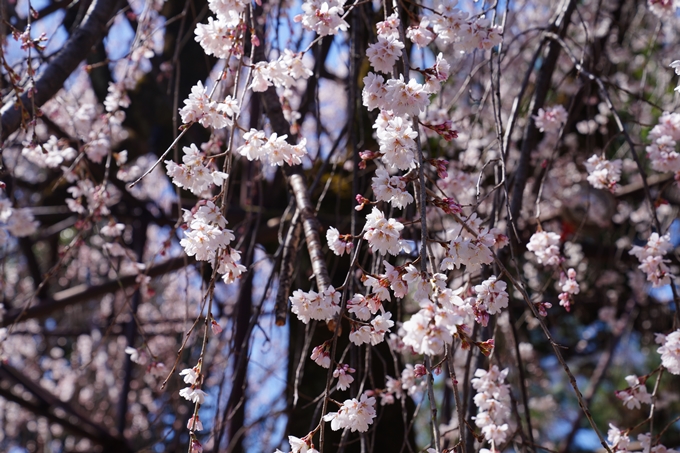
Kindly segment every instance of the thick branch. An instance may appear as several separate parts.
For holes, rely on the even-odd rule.
[[[22,313],[22,308],[16,308],[8,312],[0,323],[0,327],[5,327],[14,323],[20,316],[21,320],[36,318],[42,318],[72,305],[85,302],[115,291],[135,285],[137,276],[136,274],[122,277],[116,280],[111,280],[96,286],[80,285],[59,292],[54,295],[52,299],[42,304],[29,308]],[[156,265],[150,268],[147,275],[151,277],[155,277],[178,270],[185,266],[186,257],[178,257]],[[190,258],[188,262],[191,265],[194,261]]]
[[[42,416],[53,422],[61,424],[65,429],[76,435],[89,439],[98,444],[103,446],[105,452],[131,452],[132,450],[123,438],[117,437],[110,433],[106,428],[96,425],[90,418],[75,407],[61,400],[49,392],[37,383],[27,378],[25,374],[7,364],[0,363],[0,382],[8,382],[10,390],[0,389],[0,397],[16,403],[38,416]],[[58,408],[66,413],[65,417],[57,416],[53,411]],[[19,386],[25,388],[24,392],[18,392]]]
[[[524,190],[529,176],[530,164],[530,156],[539,141],[540,132],[531,118],[527,123],[522,144],[520,158],[517,166],[510,208],[512,219],[516,226],[521,212]],[[561,49],[559,43],[550,41],[548,53],[542,65],[537,78],[535,92],[530,107],[531,117],[537,114],[539,109],[543,107],[551,84],[552,77]],[[560,12],[550,28],[558,28],[558,36],[564,36],[570,23],[571,16],[576,6],[576,0],[564,0],[560,8]]]
[[[291,189],[296,199],[297,207],[301,215],[304,234],[313,270],[319,291],[325,290],[330,284],[330,280],[326,266],[320,238],[321,225],[316,216],[314,206],[311,202],[307,187],[306,179],[300,166],[287,166],[283,167]],[[262,97],[265,108],[273,130],[279,135],[289,134],[289,125],[284,116],[280,101],[274,87],[269,87]]]
[[[20,127],[24,111],[33,105],[37,108],[43,105],[59,91],[68,77],[72,74],[89,53],[94,45],[103,38],[107,31],[107,23],[113,16],[117,9],[118,1],[112,0],[95,0],[91,5],[82,24],[69,39],[63,48],[38,76],[35,81],[35,92],[31,100],[27,91],[18,99],[14,96],[4,100],[2,109],[0,109],[1,119],[0,142],[4,142],[8,137]],[[33,117],[37,112],[29,112]]]

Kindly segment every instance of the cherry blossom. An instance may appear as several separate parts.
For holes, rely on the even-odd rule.
[[[402,170],[407,170],[415,167],[415,156],[416,144],[415,140],[418,136],[417,132],[412,129],[410,119],[399,116],[397,116],[382,110],[374,126],[379,143],[383,162],[390,168],[396,168]]]
[[[382,254],[388,253],[392,255],[396,255],[400,252],[402,247],[400,237],[400,233],[403,229],[403,224],[392,218],[386,219],[384,213],[377,208],[374,207],[372,211],[366,218],[367,220],[364,228],[365,232],[363,237],[367,240],[371,249],[375,252]]]
[[[338,230],[334,227],[330,227],[326,233],[327,242],[329,247],[335,255],[341,256],[345,253],[350,253],[353,247],[352,238],[345,235],[340,235]]]
[[[205,400],[207,394],[202,390],[197,388],[191,387],[187,387],[179,390],[179,395],[193,403],[203,404]]]
[[[375,70],[387,74],[391,74],[393,66],[399,57],[401,56],[404,45],[394,33],[387,36],[378,36],[378,40],[376,43],[369,45],[366,54],[371,64]]]
[[[369,396],[367,392],[364,392],[358,401],[356,398],[345,400],[338,412],[332,412],[324,415],[323,420],[331,422],[331,429],[335,431],[342,429],[348,428],[353,432],[366,432],[376,416],[375,407],[376,400],[373,396]]]
[[[357,371],[345,364],[337,366],[333,373],[333,377],[338,379],[337,387],[341,390],[347,390],[355,378],[350,375]]]
[[[329,368],[331,363],[330,354],[330,346],[327,342],[323,344],[315,347],[313,350],[310,358],[318,365],[324,368]]]
[[[288,135],[279,136],[274,132],[265,142],[265,136],[264,132],[253,129],[244,135],[245,143],[238,148],[238,152],[249,160],[267,160],[271,166],[281,166],[285,163],[289,165],[298,165],[302,163],[302,158],[307,155],[306,144],[306,139],[303,138],[297,145],[291,145],[286,140]]]
[[[609,161],[596,155],[592,155],[588,160],[585,165],[589,175],[587,179],[590,184],[595,188],[613,190],[621,176],[622,161],[619,158],[613,161]]]
[[[637,257],[641,264],[637,267],[647,275],[647,280],[652,283],[653,287],[659,287],[671,283],[669,269],[663,257],[673,248],[670,239],[670,234],[666,234],[662,236],[655,232],[650,235],[646,246],[633,246],[629,253]]]
[[[297,80],[309,78],[313,73],[310,69],[306,67],[302,61],[302,55],[294,53],[288,49],[284,49],[283,53],[276,60],[269,62],[259,62],[254,65],[253,70],[253,80],[249,88],[256,92],[263,92],[270,86],[282,87],[288,89],[292,87]]]
[[[303,323],[307,324],[311,320],[330,321],[340,310],[340,300],[341,294],[335,290],[332,286],[320,293],[313,291],[305,292],[297,289],[290,298],[291,306],[291,310]]]
[[[553,133],[558,131],[566,121],[568,114],[565,108],[560,105],[549,107],[539,109],[538,114],[533,117],[537,128],[542,132]]]
[[[198,415],[195,415],[190,418],[187,423],[187,429],[191,431],[202,431],[203,429],[203,425],[201,421],[200,420]]]
[[[497,280],[497,276],[492,276],[478,285],[474,288],[477,295],[476,299],[473,305],[473,309],[477,321],[486,327],[488,320],[488,315],[496,314],[500,312],[502,308],[507,308],[509,299],[506,291],[507,285],[503,280]]]
[[[477,393],[474,398],[474,403],[479,409],[478,414],[474,417],[476,425],[481,428],[484,436],[493,446],[501,444],[506,441],[509,433],[508,421],[511,413],[511,400],[509,387],[505,382],[508,373],[508,369],[501,371],[494,364],[488,371],[481,369],[476,370],[471,382]]]
[[[214,185],[221,186],[228,177],[227,174],[217,170],[212,170],[204,164],[206,158],[193,143],[188,147],[183,147],[183,163],[178,165],[173,161],[165,161],[168,176],[172,177],[172,183],[179,187],[187,189],[196,195],[202,195],[210,188]]]
[[[199,122],[202,126],[219,129],[233,125],[233,119],[239,114],[239,108],[235,100],[228,96],[221,103],[210,99],[209,94],[206,87],[199,81],[192,89],[188,99],[184,100],[185,106],[179,111],[184,124],[195,122]]]
[[[314,0],[307,0],[302,5],[302,9],[305,14],[295,16],[295,22],[301,22],[306,29],[311,30],[321,36],[332,35],[336,34],[340,31],[346,31],[349,25],[341,18],[344,12],[343,7],[346,1],[342,0],[332,0],[328,1]]]
[[[553,232],[538,231],[532,235],[528,244],[527,245],[527,249],[535,255],[539,264],[543,264],[547,266],[557,266],[562,262],[562,258],[560,254],[560,236]]]
[[[213,17],[208,17],[208,24],[197,24],[195,31],[195,39],[201,46],[207,55],[213,55],[217,58],[223,59],[227,59],[232,56],[240,57],[242,50],[238,45],[240,32],[233,20],[235,16],[230,14],[228,18],[224,16],[218,17],[216,21]]]
[[[41,145],[27,144],[22,150],[22,154],[26,159],[42,168],[56,168],[66,161],[70,161],[74,159],[77,154],[76,150],[69,146],[67,142],[58,140],[53,134],[45,143]]]
[[[390,176],[386,169],[382,168],[378,168],[375,173],[376,175],[372,180],[372,187],[376,200],[389,202],[397,208],[403,208],[413,201],[413,197],[406,189],[406,182],[405,178],[394,176]]]
[[[661,354],[662,365],[671,373],[676,375],[680,375],[680,329],[668,335],[657,334],[655,340],[658,344],[662,345],[656,351]]]
[[[648,393],[644,383],[635,375],[630,375],[625,377],[625,379],[629,386],[628,388],[616,392],[616,396],[623,401],[624,406],[629,409],[640,408],[640,404],[652,404],[652,399],[651,394]]]

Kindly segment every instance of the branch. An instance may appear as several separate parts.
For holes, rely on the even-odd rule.
[[[0,126],[0,142],[4,142],[9,136],[19,128],[22,122],[26,106],[33,105],[37,108],[41,107],[59,91],[67,79],[90,52],[93,46],[104,37],[107,31],[107,24],[117,9],[118,1],[112,0],[94,0],[86,14],[82,24],[73,34],[62,49],[35,80],[35,92],[32,100],[29,96],[29,92],[25,93],[18,99],[13,95],[3,101],[3,106],[0,110],[1,117]],[[38,112],[30,112],[33,117]]]
[[[279,275],[279,288],[276,295],[275,312],[275,321],[276,325],[281,326],[285,325],[288,309],[288,296],[293,279],[300,243],[301,235],[300,212],[296,210],[291,221],[283,246],[282,258]]]
[[[85,302],[96,298],[136,284],[137,274],[125,276],[115,280],[110,280],[97,286],[79,285],[59,292],[54,295],[52,299],[42,304],[29,308],[22,313],[22,308],[16,308],[9,310],[0,323],[0,327],[5,327],[21,320],[36,318],[42,318],[69,306]],[[154,277],[175,271],[184,267],[186,262],[186,257],[178,257],[156,265],[149,269],[148,276]],[[195,261],[189,259],[188,263],[191,264]]]
[[[516,227],[521,212],[524,190],[529,176],[530,156],[538,142],[540,132],[532,119],[544,105],[561,48],[558,42],[550,41],[548,53],[537,76],[535,92],[530,107],[530,116],[524,134],[519,162],[517,166],[510,208],[511,220]],[[569,25],[571,16],[576,6],[576,0],[565,0],[562,4],[558,15],[551,25],[550,29],[557,29],[560,37],[564,36]],[[543,39],[549,39],[546,32]]]
[[[301,166],[291,166],[285,165],[283,169],[296,200],[297,208],[301,216],[305,239],[317,285],[319,291],[323,291],[330,285],[330,281],[320,238],[321,225],[315,214],[315,207],[311,202],[305,178]],[[272,128],[279,136],[289,134],[289,125],[283,114],[282,107],[274,87],[271,87],[261,95]]]
[[[102,445],[105,452],[131,452],[132,450],[124,438],[113,435],[106,428],[97,425],[85,414],[80,412],[76,407],[64,402],[30,379],[21,371],[12,367],[8,364],[0,363],[0,382],[9,382],[9,389],[0,388],[0,396],[19,405],[32,412],[37,416],[42,416],[53,422],[58,423],[71,433],[91,440],[97,444]],[[54,410],[58,408],[65,412],[65,417],[57,416]],[[19,392],[20,387],[24,388],[25,392]],[[68,418],[76,419],[72,421]]]

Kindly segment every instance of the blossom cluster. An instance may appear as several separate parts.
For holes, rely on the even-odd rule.
[[[588,174],[587,180],[595,189],[604,189],[613,190],[620,179],[621,175],[622,161],[618,159],[611,161],[596,155],[594,155],[589,158],[585,164]]]
[[[651,433],[643,433],[638,435],[637,438],[640,446],[636,448],[631,444],[631,440],[628,434],[628,431],[622,431],[614,425],[609,423],[608,437],[607,439],[613,451],[623,453],[680,453],[680,451],[674,449],[670,449],[661,444],[652,445],[652,438]]]
[[[542,132],[553,133],[559,131],[563,124],[565,124],[568,116],[566,109],[560,105],[544,108],[540,108],[537,115],[533,116],[536,127]]]
[[[538,231],[532,235],[528,244],[527,245],[527,249],[535,255],[539,264],[543,264],[547,266],[557,266],[564,260],[560,253],[560,236],[553,232]]]
[[[196,122],[200,123],[205,128],[211,127],[215,129],[220,129],[232,125],[235,117],[239,114],[240,110],[237,101],[230,96],[219,102],[211,99],[206,87],[199,81],[192,89],[188,99],[184,100],[185,105],[180,111],[180,115],[184,124]]]
[[[680,155],[676,150],[677,141],[680,140],[680,113],[674,113],[664,112],[660,118],[658,123],[650,132],[648,137],[653,143],[646,148],[648,159],[649,157],[653,169],[660,172],[675,172],[676,174],[680,172]]]
[[[201,46],[207,55],[213,55],[217,58],[224,59],[228,59],[232,56],[238,58],[242,55],[243,51],[241,43],[242,35],[244,28],[240,26],[242,22],[242,14],[249,3],[242,0],[210,0],[208,5],[210,9],[216,16],[216,20],[212,17],[208,17],[208,24],[197,24],[195,31],[195,39]]]
[[[471,298],[471,304],[475,316],[475,320],[484,326],[488,324],[489,316],[495,314],[500,313],[501,309],[508,307],[509,296],[506,291],[507,285],[504,281],[496,279],[498,278],[492,275],[490,278],[484,281],[479,285],[475,286],[476,298]]]
[[[367,215],[364,230],[365,232],[363,237],[367,240],[372,251],[382,254],[388,253],[392,255],[398,255],[402,248],[402,242],[400,238],[400,233],[404,228],[403,224],[392,218],[386,219],[384,213],[374,206],[371,213]]]
[[[349,335],[349,340],[357,346],[368,343],[375,346],[384,340],[385,335],[394,324],[395,323],[391,319],[392,314],[388,312],[383,314],[377,315],[371,320],[369,325],[362,325],[358,328],[354,327]]]
[[[5,244],[8,240],[8,234],[18,238],[29,236],[37,230],[39,223],[34,218],[32,211],[28,208],[13,208],[11,202],[5,198],[0,198],[0,244]]]
[[[668,335],[656,334],[655,341],[661,345],[657,350],[661,355],[662,364],[671,374],[680,375],[680,329],[679,329]]]
[[[428,15],[422,18],[417,26],[410,27],[407,35],[417,46],[426,47],[435,37],[442,46],[451,46],[455,50],[462,53],[468,53],[476,49],[490,49],[499,44],[502,39],[501,28],[491,24],[491,21],[483,16],[473,16],[467,11],[457,8],[457,0],[449,0],[437,4],[436,14]]]
[[[333,252],[336,256],[341,256],[345,253],[350,253],[353,247],[353,243],[350,235],[340,235],[339,231],[335,227],[330,227],[326,233],[327,242],[329,247]]]
[[[228,177],[226,173],[216,170],[212,170],[203,163],[207,160],[205,155],[193,143],[189,146],[183,148],[182,164],[178,164],[171,160],[165,161],[168,176],[172,177],[172,183],[179,187],[187,189],[197,196],[202,196],[214,185],[221,186]]]
[[[509,427],[508,423],[511,413],[511,401],[509,385],[504,383],[508,373],[508,369],[501,371],[494,364],[488,371],[481,369],[476,370],[474,377],[471,381],[473,388],[478,391],[474,398],[474,403],[479,409],[478,414],[474,417],[476,426],[480,427],[485,438],[494,447],[506,441],[509,433]]]
[[[366,54],[371,65],[378,71],[390,75],[395,63],[402,54],[402,50],[405,46],[399,39],[399,33],[398,29],[400,22],[397,13],[394,13],[384,21],[377,24],[376,25],[378,31],[377,42],[369,45]]]
[[[481,220],[473,213],[465,222],[465,224],[459,223],[446,233],[454,238],[445,247],[445,256],[440,265],[441,270],[448,270],[457,269],[464,265],[467,271],[475,271],[485,264],[490,264],[494,260],[493,249],[500,249],[507,244],[508,238],[497,228],[490,229],[481,225]]]
[[[413,396],[420,391],[426,386],[425,380],[419,378],[427,374],[426,370],[421,371],[420,369],[423,365],[406,364],[398,380],[390,376],[386,376],[386,386],[380,393],[381,405],[393,404],[395,400],[399,400],[406,395]]]
[[[559,285],[561,292],[558,296],[561,305],[568,311],[570,311],[571,304],[573,303],[573,295],[579,294],[580,290],[580,287],[576,279],[576,272],[573,268],[569,268],[566,274],[563,271],[560,276],[560,280]]]
[[[103,184],[96,185],[89,179],[76,180],[76,185],[70,187],[66,190],[72,197],[65,200],[68,207],[71,211],[80,214],[89,214],[95,216],[105,216],[110,214],[109,206],[114,205],[116,200],[111,191],[110,187]]]
[[[233,283],[246,269],[240,262],[240,252],[229,245],[234,239],[233,232],[226,228],[227,222],[222,215],[220,209],[209,200],[195,207],[192,211],[184,210],[183,219],[186,225],[186,229],[184,233],[184,238],[180,240],[180,244],[184,249],[188,256],[195,256],[198,261],[207,261],[213,264],[217,263],[217,272],[222,275],[225,283]]]
[[[304,65],[301,54],[297,54],[288,49],[284,49],[283,53],[275,60],[270,62],[258,62],[253,66],[252,77],[252,81],[249,87],[254,92],[265,92],[269,86],[282,87],[289,90],[298,79],[306,79],[313,75],[312,71]]]
[[[328,341],[320,345],[313,348],[312,353],[310,357],[318,366],[325,368],[329,368],[331,363],[330,354],[330,342]]]
[[[306,324],[311,320],[330,321],[340,310],[340,303],[341,293],[336,291],[331,285],[322,292],[318,293],[314,291],[305,292],[301,290],[296,290],[290,298],[291,306],[291,311],[296,314],[299,320]]]
[[[472,311],[470,305],[450,289],[439,289],[436,299],[436,303],[421,299],[420,304],[422,308],[401,326],[400,333],[404,345],[411,348],[413,352],[432,356],[443,354],[446,345],[451,343],[455,335],[459,334],[459,329],[465,329],[465,325],[471,319]]]
[[[407,180],[405,177],[391,176],[387,170],[383,168],[377,168],[375,174],[372,180],[372,189],[377,201],[384,201],[389,203],[396,208],[402,209],[413,202],[413,196],[406,190]]]
[[[385,80],[383,76],[370,72],[364,79],[364,87],[362,93],[363,104],[370,110],[378,108],[380,112],[374,124],[382,160],[389,170],[395,169],[404,170],[415,168],[415,154],[417,147],[418,132],[414,127],[413,117],[425,111],[430,102],[429,96],[437,91],[438,83],[448,78],[449,66],[440,53],[434,66],[423,71],[428,80],[434,79],[438,82],[421,84],[415,79],[405,80],[403,75]],[[396,13],[377,24],[378,42],[370,45],[367,54],[372,67],[378,72],[390,75],[404,45],[399,39],[398,27],[400,23]]]
[[[647,281],[651,282],[654,287],[659,287],[665,285],[670,284],[671,280],[669,269],[663,257],[673,248],[670,238],[670,234],[668,233],[662,236],[655,232],[650,235],[650,236],[645,246],[633,246],[629,253],[637,258],[641,264],[637,267],[647,275]]]
[[[350,375],[357,371],[346,364],[342,364],[335,369],[333,373],[333,377],[338,379],[337,387],[341,390],[347,390],[351,384],[354,380],[354,377]]]
[[[629,387],[623,390],[616,391],[616,396],[623,401],[624,406],[629,409],[636,409],[640,408],[641,404],[652,404],[652,398],[648,392],[643,378],[642,382],[636,375],[630,375],[625,377],[626,382],[628,383]]]
[[[37,145],[32,143],[27,143],[22,150],[22,155],[31,162],[42,168],[56,168],[65,162],[73,160],[77,155],[77,151],[68,145],[68,143],[62,140],[58,140],[53,134],[47,141],[41,145]]]
[[[180,390],[179,395],[188,400],[194,403],[203,404],[205,400],[206,392],[200,389],[202,379],[200,365],[198,365],[192,368],[183,369],[179,374],[184,377],[184,382],[190,386]]]
[[[343,7],[346,1],[342,0],[307,0],[302,5],[303,14],[295,16],[294,20],[301,23],[303,27],[316,33],[320,36],[334,35],[341,31],[347,31],[348,25],[342,17],[344,12]]]
[[[243,135],[244,143],[236,150],[243,156],[251,161],[255,160],[266,161],[272,166],[281,166],[285,163],[289,165],[298,165],[302,163],[302,158],[307,155],[306,144],[306,139],[303,138],[297,145],[291,145],[286,141],[287,135],[278,136],[275,132],[268,138],[266,138],[265,132],[256,129],[252,129]]]
[[[374,396],[369,396],[368,392],[364,392],[359,399],[353,398],[344,401],[338,412],[331,412],[323,416],[324,421],[330,421],[332,430],[336,431],[342,429],[348,428],[353,432],[366,432],[376,416],[375,405],[376,401]]]

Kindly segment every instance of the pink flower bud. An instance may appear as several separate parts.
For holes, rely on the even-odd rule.
[[[213,319],[211,321],[211,329],[214,335],[219,335],[223,330],[219,323],[215,322],[217,321]]]

